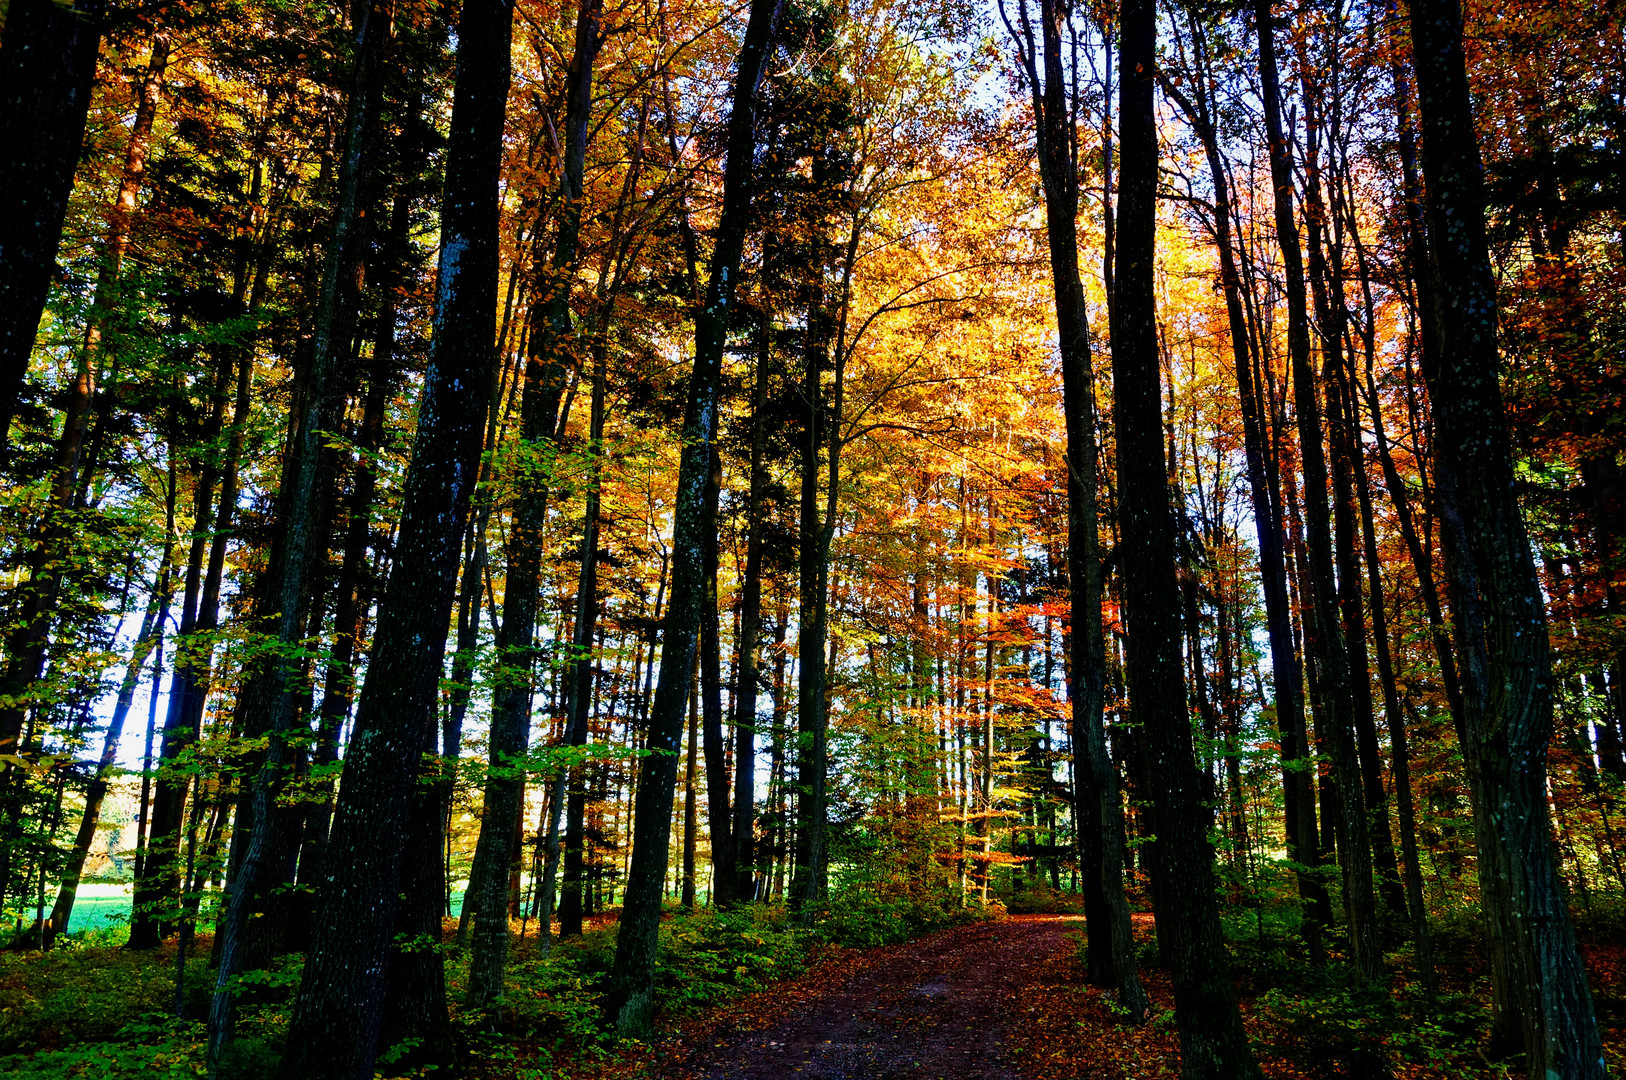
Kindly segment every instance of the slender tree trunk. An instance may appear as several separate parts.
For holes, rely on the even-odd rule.
[[[1464,754],[1470,784],[1477,793],[1475,820],[1480,885],[1497,1026],[1522,1041],[1528,1075],[1569,1079],[1608,1075],[1586,975],[1553,861],[1546,791],[1546,747],[1552,731],[1551,668],[1543,600],[1515,492],[1512,458],[1499,385],[1497,295],[1486,244],[1484,182],[1462,45],[1462,16],[1456,0],[1418,0],[1412,6],[1412,38],[1424,139],[1423,161],[1441,348],[1438,368],[1427,376],[1435,421],[1435,473],[1462,671]]]
[[[172,541],[167,541],[145,614],[133,646],[106,731],[103,748],[94,774],[88,781],[81,821],[66,863],[62,869],[57,894],[46,933],[49,940],[66,932],[86,859],[93,843],[101,809],[109,787],[109,777],[116,764],[117,752],[145,661],[162,639],[160,615],[166,614],[169,569]]]
[[[602,345],[595,342],[590,435],[595,460],[584,510],[581,567],[570,672],[568,744],[575,747],[585,746],[589,737],[595,682],[594,644],[599,602],[597,578],[605,382],[605,355]],[[563,878],[559,910],[561,938],[580,936],[584,929],[583,918],[586,911],[585,826],[588,763],[584,761],[570,768],[566,810],[566,833],[563,857]]]
[[[698,833],[697,794],[698,788],[697,765],[699,734],[700,695],[697,677],[691,692],[688,717],[687,751],[685,764],[684,785],[681,882],[680,905],[685,912],[694,912],[697,900],[697,841]]]
[[[1072,609],[1069,737],[1074,754],[1076,830],[1083,870],[1090,981],[1117,989],[1120,1002],[1138,1022],[1150,1008],[1135,964],[1129,905],[1123,889],[1123,821],[1118,776],[1108,756],[1104,726],[1105,656],[1101,619],[1102,577],[1098,532],[1095,380],[1085,298],[1078,258],[1077,223],[1080,169],[1074,94],[1070,94],[1064,73],[1069,61],[1063,54],[1068,8],[1055,0],[1042,0],[1038,45],[1024,20],[1021,38],[1036,124],[1036,138],[1045,194],[1047,230],[1062,368],[1067,435],[1068,569]],[[1110,178],[1110,136],[1103,138],[1102,162]],[[1113,281],[1110,257],[1103,268],[1109,292]],[[1112,214],[1108,202],[1107,233],[1112,235]]]
[[[425,747],[432,737],[446,636],[457,583],[457,562],[495,380],[494,334],[498,279],[499,174],[509,81],[512,9],[499,0],[468,0],[458,25],[458,60],[449,137],[434,334],[392,573],[380,612],[370,669],[358,706],[330,843],[330,868],[318,894],[318,926],[292,1016],[281,1072],[321,1080],[367,1080],[372,1076],[384,999],[383,973],[395,930],[395,901],[403,876],[403,858],[439,860],[438,850],[403,853],[398,838],[410,829],[411,798]],[[445,1012],[426,1019],[444,1030]]]
[[[1376,923],[1368,829],[1353,728],[1352,676],[1337,609],[1328,502],[1328,481],[1316,380],[1310,358],[1310,333],[1304,271],[1293,207],[1293,157],[1281,124],[1281,98],[1275,54],[1273,20],[1269,0],[1260,0],[1255,4],[1261,84],[1275,198],[1275,225],[1283,260],[1289,323],[1288,338],[1300,448],[1311,604],[1306,612],[1306,644],[1314,665],[1313,690],[1318,696],[1317,720],[1324,718],[1329,728],[1326,739],[1341,801],[1334,827],[1340,833],[1345,905],[1349,922],[1350,952],[1356,976],[1364,981],[1377,978],[1382,966],[1381,944]]]
[[[732,907],[737,865],[733,845],[733,817],[730,801],[730,774],[727,766],[721,694],[721,655],[717,577],[720,546],[716,535],[722,471],[720,455],[714,453],[706,496],[703,561],[706,580],[706,594],[700,636],[700,664],[703,740],[706,766],[707,810],[713,871],[711,897],[714,906]]]
[[[1180,103],[1203,142],[1215,195],[1215,231],[1244,431],[1244,448],[1248,485],[1257,538],[1274,688],[1281,760],[1288,855],[1297,868],[1295,873],[1303,910],[1302,933],[1313,963],[1323,960],[1320,912],[1327,904],[1326,890],[1313,872],[1320,858],[1303,693],[1304,676],[1293,632],[1279,489],[1266,468],[1270,459],[1263,405],[1249,346],[1250,333],[1231,227],[1232,213],[1228,175],[1220,155],[1212,96],[1213,81],[1207,39],[1192,19],[1194,63],[1203,78],[1192,100],[1165,80],[1165,90]]]
[[[503,622],[498,644],[508,674],[494,691],[491,730],[491,768],[486,785],[482,825],[470,878],[474,915],[474,935],[466,1002],[468,1009],[485,1009],[502,997],[509,936],[506,896],[511,824],[523,810],[523,776],[515,762],[527,750],[535,664],[534,647],[542,558],[542,534],[551,484],[549,448],[558,435],[560,401],[567,367],[573,362],[569,286],[577,259],[577,244],[584,199],[582,186],[591,103],[592,73],[599,42],[599,0],[583,0],[578,9],[574,55],[567,74],[566,139],[561,183],[562,211],[549,282],[537,291],[543,316],[533,329],[522,401],[522,427],[534,473],[521,480],[509,553]],[[576,635],[579,648],[583,626],[595,610],[597,483],[593,483],[584,533]],[[597,462],[602,423],[602,376],[596,372],[593,394],[593,451]],[[578,667],[592,664],[590,656],[577,656],[570,673],[573,699],[581,697]],[[551,933],[551,915],[540,931],[545,940]]]
[[[168,700],[142,874],[135,880],[128,949],[152,949],[161,943],[168,921],[164,905],[179,901],[180,881],[176,864],[184,818],[188,776],[164,770],[164,763],[174,764],[197,739],[193,717],[201,718],[204,675],[199,668],[208,662],[197,655],[196,633],[207,553],[208,530],[218,469],[207,465],[199,470],[194,483],[193,522]],[[222,420],[224,380],[217,376],[214,391],[215,404],[206,423],[202,442],[211,446],[218,437]]]
[[[744,902],[755,898],[755,742],[759,689],[759,643],[761,623],[764,505],[768,478],[764,460],[767,434],[767,394],[770,359],[771,316],[765,309],[760,327],[752,401],[752,434],[747,519],[748,535],[736,652],[733,838],[736,861],[735,897]]]
[[[643,762],[635,812],[634,850],[625,894],[610,992],[606,1004],[620,1031],[627,1035],[647,1033],[653,1020],[653,989],[662,889],[667,865],[671,807],[683,713],[704,605],[704,575],[700,560],[705,496],[715,435],[722,352],[750,215],[752,184],[755,106],[759,81],[771,53],[784,0],[753,0],[738,64],[728,132],[723,201],[705,300],[696,317],[696,350],[682,430],[682,454],[675,497],[672,584],[663,637],[661,670],[651,714],[648,747],[654,753]]]
[[[1154,277],[1158,145],[1153,103],[1157,9],[1149,0],[1125,0],[1121,17],[1120,193],[1114,306],[1111,318],[1121,563],[1127,608],[1129,697],[1146,755],[1145,781],[1154,840],[1150,856],[1160,950],[1169,958],[1182,1051],[1182,1077],[1232,1080],[1262,1076],[1247,1043],[1230,978],[1216,898],[1207,814],[1195,765],[1181,669],[1178,583],[1175,574],[1175,534],[1162,439],[1160,366],[1156,336]]]

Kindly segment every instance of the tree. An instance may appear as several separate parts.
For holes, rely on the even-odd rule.
[[[1111,327],[1119,513],[1118,519],[1128,632],[1127,672],[1132,715],[1140,727],[1153,837],[1150,856],[1159,942],[1170,962],[1182,1051],[1183,1078],[1261,1077],[1240,1019],[1220,925],[1201,779],[1195,767],[1180,650],[1180,607],[1161,411],[1162,395],[1153,281],[1159,151],[1153,106],[1155,6],[1150,0],[1126,0],[1121,9],[1120,182]]]
[[[441,226],[441,253],[434,335],[392,573],[381,607],[373,661],[360,697],[329,847],[329,870],[319,889],[317,928],[294,1008],[282,1071],[311,1077],[364,1078],[372,1075],[386,987],[382,976],[395,932],[396,892],[406,858],[438,860],[439,841],[403,853],[398,837],[407,832],[413,791],[426,747],[432,745],[439,676],[457,580],[457,566],[493,385],[493,342],[497,292],[498,199],[502,136],[509,86],[512,9],[499,0],[466,3],[458,25],[458,59]]]
[[[1553,863],[1546,797],[1546,748],[1552,729],[1552,679],[1544,605],[1517,500],[1499,378],[1497,295],[1486,244],[1484,177],[1464,61],[1461,11],[1455,0],[1415,0],[1412,7],[1412,44],[1422,131],[1429,246],[1441,340],[1438,368],[1425,372],[1434,410],[1437,487],[1462,678],[1464,754],[1475,801],[1480,884],[1498,1027],[1506,1040],[1522,1045],[1529,1074],[1585,1079],[1608,1075],[1591,995]]]
[[[682,444],[674,519],[672,583],[663,632],[661,669],[651,713],[647,746],[653,753],[643,764],[635,806],[634,845],[625,893],[608,1009],[623,1034],[646,1033],[653,1019],[654,968],[657,950],[662,886],[666,873],[671,807],[683,718],[705,599],[705,573],[701,554],[707,486],[711,472],[721,360],[743,251],[751,201],[757,89],[772,48],[784,0],[753,0],[737,66],[729,123],[723,203],[703,306],[696,314],[695,355],[681,430]]]
[[[104,0],[75,0],[67,5],[49,0],[18,0],[8,7],[0,53],[0,204],[9,208],[0,227],[0,449],[4,449],[46,301],[85,128],[105,16]],[[0,730],[0,742],[9,736]]]
[[[1098,534],[1095,382],[1084,290],[1079,268],[1077,223],[1080,167],[1078,93],[1070,93],[1064,73],[1069,58],[1076,74],[1076,34],[1071,58],[1062,55],[1067,9],[1055,0],[1042,0],[1039,15],[1041,45],[1037,46],[1023,7],[1020,35],[1002,5],[1001,14],[1018,45],[1030,91],[1044,194],[1067,430],[1068,571],[1071,595],[1071,657],[1072,714],[1069,730],[1073,748],[1078,838],[1084,869],[1091,980],[1117,988],[1120,1003],[1139,1021],[1150,1008],[1136,968],[1128,902],[1123,889],[1123,823],[1118,778],[1109,756],[1102,716],[1105,682],[1105,648],[1101,623],[1102,575]]]

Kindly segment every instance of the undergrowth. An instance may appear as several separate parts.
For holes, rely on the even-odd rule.
[[[67,939],[50,953],[0,953],[0,1075],[28,1080],[75,1078],[197,1077],[202,1069],[205,1045],[204,1017],[213,984],[207,936],[198,937],[186,966],[180,1018],[175,1017],[175,947],[145,954],[121,949],[120,934],[99,933]],[[824,946],[864,947],[893,943],[978,917],[956,904],[842,889],[804,925],[780,905],[751,904],[731,911],[669,909],[662,923],[656,982],[658,1007],[666,1023],[802,972]],[[620,1041],[603,1020],[603,996],[614,956],[617,926],[613,923],[540,952],[534,937],[513,949],[504,996],[495,1008],[473,1014],[462,1009],[468,957],[443,945],[454,1032],[468,1076],[550,1080],[617,1052]],[[292,1000],[299,981],[302,957],[283,957],[271,971],[245,973],[238,1038],[222,1069],[223,1080],[267,1080],[276,1074]],[[411,1059],[402,1048],[381,1048],[380,1073],[392,1075],[391,1061]]]

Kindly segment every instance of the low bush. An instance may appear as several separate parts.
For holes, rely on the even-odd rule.
[[[1440,995],[1430,1003],[1412,989],[1394,995],[1385,987],[1351,988],[1340,966],[1327,968],[1319,986],[1296,991],[1270,990],[1260,998],[1260,1011],[1277,1032],[1273,1051],[1303,1064],[1313,1076],[1330,1080],[1388,1080],[1401,1066],[1423,1066],[1436,1076],[1469,1078],[1504,1075],[1504,1071],[1487,1063],[1477,1050],[1489,1030],[1490,1016],[1484,1002],[1471,994]]]

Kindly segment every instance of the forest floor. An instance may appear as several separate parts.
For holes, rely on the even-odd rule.
[[[1067,915],[1020,915],[944,930],[901,944],[859,950],[835,948],[801,977],[769,986],[690,1019],[661,1040],[589,1072],[593,1080],[803,1080],[1176,1080],[1180,1054],[1167,972],[1145,964],[1141,974],[1153,1003],[1153,1019],[1140,1027],[1127,1024],[1109,991],[1085,983],[1080,948],[1084,919]],[[1474,992],[1442,996],[1441,1005],[1376,1020],[1335,993],[1314,1000],[1302,1012],[1283,1014],[1272,1002],[1270,979],[1239,979],[1242,1012],[1265,1074],[1275,1080],[1322,1078],[1421,1080],[1462,1077],[1518,1077],[1522,1071],[1486,1060],[1479,1048],[1484,1033],[1456,1026]],[[1611,1059],[1622,1056],[1621,952],[1619,947],[1586,948]],[[1136,937],[1144,944],[1154,938],[1151,914],[1136,914]]]

